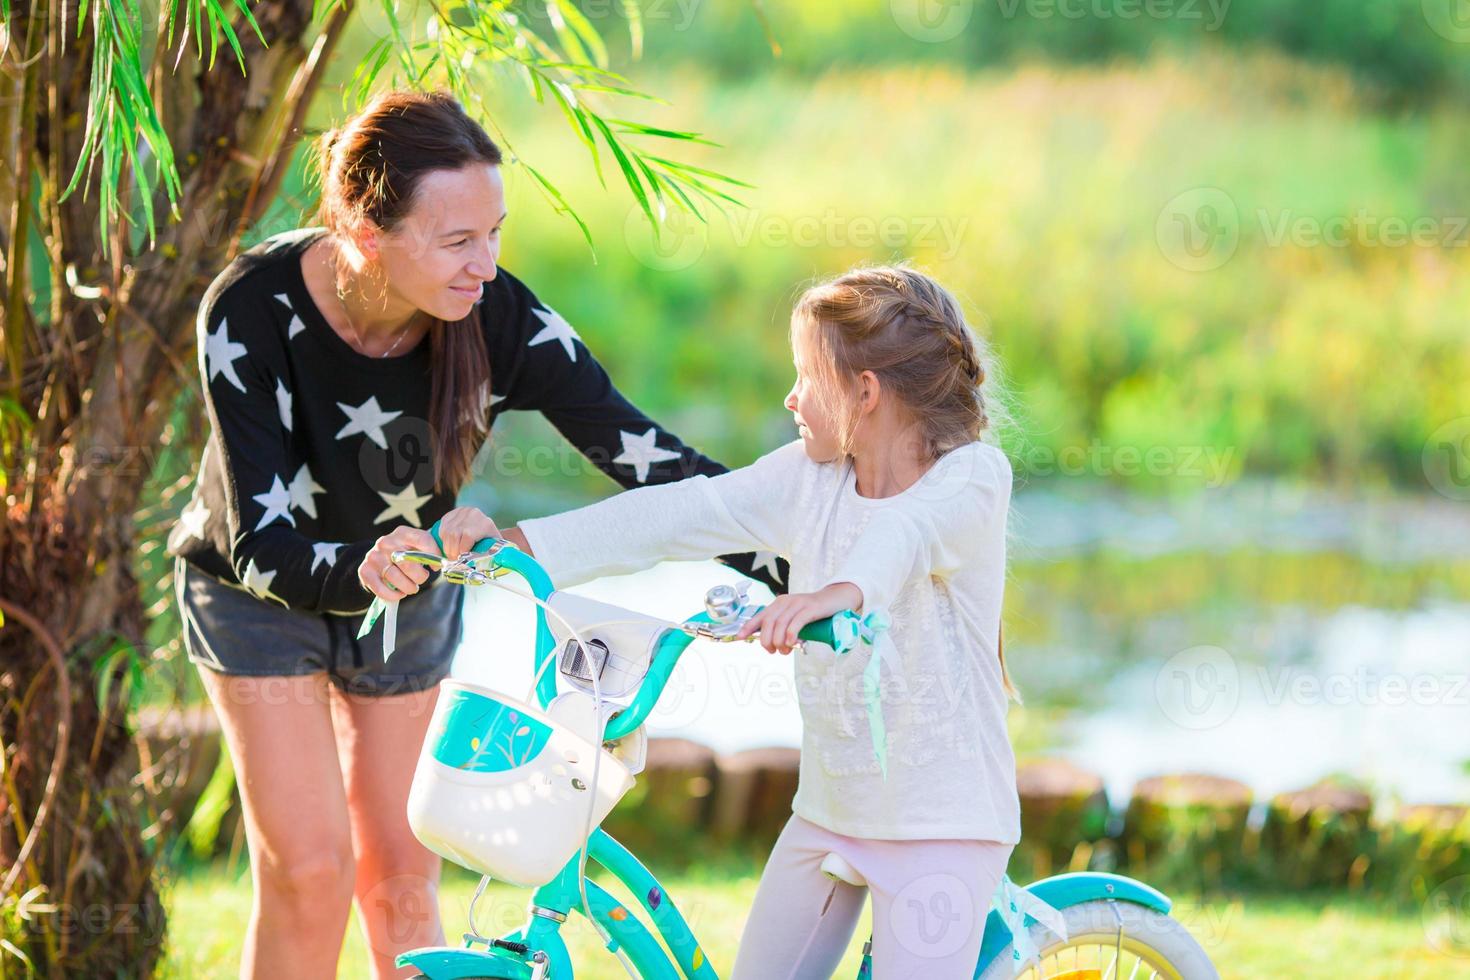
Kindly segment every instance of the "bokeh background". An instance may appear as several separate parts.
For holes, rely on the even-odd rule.
[[[604,185],[562,115],[507,86],[483,104],[519,157],[549,177],[588,225],[593,244],[512,166],[504,262],[571,322],[627,395],[688,442],[733,467],[794,437],[781,401],[791,381],[786,316],[803,286],[861,263],[911,260],[953,288],[993,350],[1004,422],[995,433],[1017,472],[1005,624],[1009,661],[1026,701],[1010,718],[1026,774],[1028,836],[1010,871],[1021,881],[1066,868],[1113,867],[1180,890],[1182,913],[1228,976],[1470,975],[1470,400],[1470,4],[1457,0],[905,0],[887,2],[646,0],[643,57],[633,60],[617,4],[583,0],[578,8],[607,38],[614,67],[667,103],[641,106],[641,122],[703,133],[720,146],[687,146],[683,158],[743,180],[742,207],[669,215],[655,231],[615,175]],[[740,918],[758,865],[759,839],[714,840],[700,828],[762,824],[762,813],[722,814],[718,789],[737,756],[779,788],[786,757],[748,753],[798,744],[789,663],[749,650],[695,649],[677,675],[655,733],[683,739],[661,792],[636,797],[618,829],[673,865],[711,928]],[[504,523],[592,501],[615,489],[536,416],[502,417],[466,497]],[[242,908],[240,842],[225,832],[174,890],[179,972],[210,971],[232,942],[201,909]],[[475,596],[456,674],[517,691],[528,679],[529,612],[499,595]],[[728,571],[708,563],[666,566],[585,590],[641,610],[682,619]],[[352,65],[388,28],[372,11],[355,20],[308,125],[322,130],[347,114]],[[311,208],[312,190],[299,166],[258,237],[295,225]]]

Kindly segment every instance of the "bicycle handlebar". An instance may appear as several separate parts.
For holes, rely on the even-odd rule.
[[[611,741],[633,732],[646,720],[661,696],[680,657],[700,632],[700,627],[712,628],[721,625],[705,611],[685,621],[686,629],[670,629],[661,638],[648,670],[632,702],[608,722],[604,734],[604,741]],[[476,542],[472,550],[489,556],[492,567],[516,573],[526,581],[536,599],[546,603],[555,589],[550,577],[536,559],[502,538],[487,537]],[[547,660],[555,655],[555,640],[549,625],[545,607],[538,604],[534,665],[537,697],[544,709],[556,695],[556,673],[547,667]],[[833,616],[809,623],[798,632],[799,639],[837,647]],[[442,549],[438,521],[429,530]],[[731,634],[720,639],[734,639]]]

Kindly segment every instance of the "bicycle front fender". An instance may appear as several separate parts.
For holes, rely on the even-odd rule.
[[[1125,876],[1104,872],[1077,872],[1058,875],[1043,879],[1026,886],[1026,890],[1056,908],[1062,908],[1098,899],[1111,899],[1144,906],[1165,915],[1169,914],[1173,903],[1165,894],[1145,883]]]
[[[1170,912],[1172,901],[1160,891],[1147,884],[1125,876],[1102,872],[1078,872],[1056,875],[1027,885],[1025,889],[1055,908],[1060,909],[1094,900],[1115,900],[1143,906],[1166,915]],[[998,912],[992,910],[987,917],[976,976],[980,975],[999,952],[1010,944],[1012,937]]]

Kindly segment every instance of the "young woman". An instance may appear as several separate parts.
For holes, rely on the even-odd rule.
[[[505,210],[498,147],[451,97],[390,92],[321,142],[322,226],[273,237],[231,263],[207,290],[198,319],[200,370],[211,430],[192,499],[169,537],[187,649],[218,712],[242,796],[255,892],[240,974],[271,978],[335,976],[345,922],[355,898],[378,977],[393,976],[396,953],[443,940],[437,909],[438,860],[418,844],[406,823],[405,806],[416,755],[462,629],[462,589],[434,589],[423,566],[394,566],[387,558],[396,549],[438,550],[425,528],[442,517],[445,551],[455,556],[495,527],[477,510],[452,506],[499,412],[540,411],[597,466],[626,488],[725,471],[659,427],[621,397],[568,322],[497,264]],[[380,633],[359,643],[355,626],[374,596],[412,595],[423,586],[427,594],[403,607],[391,669],[384,664]],[[753,557],[729,559],[750,574]]]

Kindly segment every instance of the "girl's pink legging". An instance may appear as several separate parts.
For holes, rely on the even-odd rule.
[[[827,980],[833,976],[851,940],[869,890],[873,897],[873,975],[876,980],[901,980],[922,977],[928,980],[969,980],[973,975],[991,899],[1006,867],[1013,845],[979,840],[869,840],[839,835],[793,815],[781,834],[763,872],[730,980]],[[829,879],[819,868],[824,858],[835,851],[869,882],[866,889]]]

